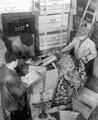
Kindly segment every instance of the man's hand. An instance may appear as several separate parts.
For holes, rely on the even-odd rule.
[[[30,65],[34,64],[32,60],[33,59],[28,59],[28,60],[24,62],[27,64],[32,64]]]
[[[25,77],[21,77],[21,80],[26,83],[28,84],[29,80],[29,78]]]
[[[84,63],[88,63],[87,57],[82,57],[81,59],[83,62]]]

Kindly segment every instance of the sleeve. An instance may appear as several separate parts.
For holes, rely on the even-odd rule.
[[[87,57],[88,62],[93,59],[97,56],[97,53],[96,48],[94,42],[92,45],[91,43],[90,49],[90,53]]]
[[[16,83],[11,81],[11,80],[7,82],[6,85],[7,88],[12,97],[16,99],[19,99],[23,94],[26,90],[26,88],[27,84],[23,82],[21,82],[20,86]]]
[[[68,52],[69,51],[73,48],[77,41],[77,38],[74,38],[72,42],[70,43],[65,47],[60,51],[62,52]]]
[[[12,44],[12,51],[18,54],[19,52],[18,48],[13,42]]]
[[[30,48],[29,53],[30,57],[33,57],[35,54],[34,50],[34,46],[33,44]]]

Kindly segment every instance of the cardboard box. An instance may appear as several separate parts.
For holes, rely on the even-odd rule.
[[[58,69],[54,69],[46,71],[46,78],[45,87],[45,91],[52,90],[50,89],[55,89],[57,85],[58,81]]]
[[[81,89],[73,99],[72,97],[72,106],[74,111],[81,113],[86,120],[88,120],[91,114],[95,109],[98,105],[98,94],[93,91],[88,89],[84,87],[82,90]]]
[[[34,66],[29,66],[29,71],[34,70],[38,71],[41,75],[42,74],[43,77],[41,78],[43,79],[37,82],[33,85],[32,84],[32,89],[31,87],[33,94],[41,93],[39,92],[47,91],[53,89],[55,89],[58,81],[58,70],[57,69],[53,69],[48,71],[46,71],[46,67]]]
[[[46,67],[34,66],[30,66],[29,69],[30,72],[32,69],[37,71],[41,74],[42,74],[43,77],[41,78],[43,79],[37,82],[28,89],[28,90],[30,94],[30,105],[33,111],[32,105],[35,104],[39,104],[42,102],[41,99],[43,94],[43,102],[51,101],[54,93],[54,91],[58,82],[58,70],[56,69],[51,70],[47,71],[46,72]],[[35,109],[37,110],[32,113],[37,114],[40,112],[39,109]]]
[[[32,7],[34,8],[33,11],[35,11],[40,15],[51,14],[62,13],[65,12],[63,13],[68,12],[70,11],[70,0],[58,0],[60,1],[56,0],[34,0],[33,3],[34,6]]]
[[[30,65],[29,67],[29,71],[28,69],[29,73],[31,70],[34,70],[38,72],[42,75],[42,79],[36,82],[34,85],[30,86],[29,90],[30,92],[31,93],[36,94],[44,91],[44,85],[45,87],[44,83],[45,85],[46,75],[46,68],[44,67],[42,67]],[[33,78],[32,77],[32,79],[33,79]]]

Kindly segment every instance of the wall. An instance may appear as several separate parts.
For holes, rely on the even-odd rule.
[[[0,0],[0,29],[2,27],[1,24],[1,14],[4,13],[17,12],[27,12],[32,11],[33,7],[33,0]]]

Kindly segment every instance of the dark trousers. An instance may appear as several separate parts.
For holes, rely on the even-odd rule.
[[[32,120],[31,114],[30,113],[26,113],[27,109],[26,111],[27,108],[25,106],[15,111],[12,111],[11,114],[11,120]]]
[[[86,64],[85,63],[85,67],[87,75],[88,76],[92,76],[93,74],[93,69],[94,63],[94,59],[90,61]]]
[[[25,92],[25,104],[26,102],[25,106],[18,105],[20,106],[18,110],[14,111],[11,111],[11,120],[32,120],[31,113],[30,105],[29,102],[28,98],[28,94],[29,93]]]

